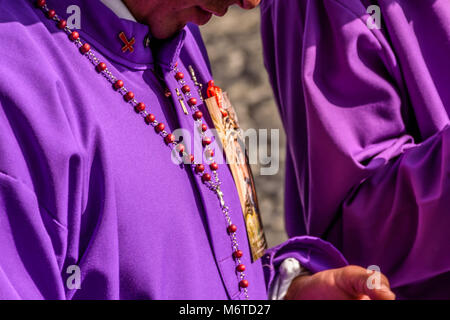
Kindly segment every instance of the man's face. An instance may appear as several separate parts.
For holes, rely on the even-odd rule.
[[[228,7],[234,4],[238,4],[245,9],[251,9],[255,7],[259,4],[260,0],[122,0],[139,22],[149,25],[152,35],[157,38],[162,39],[170,37],[183,28],[188,22],[192,22],[198,25],[202,25],[207,23],[213,15],[222,16],[227,12]]]

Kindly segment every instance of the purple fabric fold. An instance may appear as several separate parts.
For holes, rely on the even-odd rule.
[[[4,1],[0,15],[0,35],[4,44],[0,68],[0,299],[243,299],[230,238],[226,231],[227,226],[217,198],[190,169],[172,162],[170,150],[162,140],[123,99],[56,26],[28,1]],[[200,102],[195,85],[189,76],[188,66],[193,65],[199,81],[205,85],[212,78],[206,52],[197,26],[189,25],[176,37],[148,48],[141,41],[148,31],[145,26],[117,18],[110,11],[93,19],[92,14],[107,10],[98,0],[47,0],[48,5],[55,8],[63,18],[69,5],[80,5],[82,24],[81,36],[87,36],[98,59],[106,62],[110,71],[124,82],[169,131],[183,127],[192,134],[197,128],[191,116],[185,116],[174,93],[178,85],[170,68],[176,60],[195,96]],[[233,222],[238,228],[236,238],[244,255],[241,260],[246,266],[246,278],[250,284],[248,290],[250,299],[267,299],[266,284],[261,261],[252,262],[239,199],[230,170],[224,164],[220,169],[221,187]],[[123,30],[129,38],[136,36],[135,55],[120,50],[123,44],[117,36]],[[152,68],[158,63],[165,83],[173,94],[170,99],[165,97],[165,88]],[[67,280],[73,279],[75,265],[80,270],[80,289],[69,286]],[[303,245],[281,247],[280,256],[291,250],[300,250],[301,257],[311,238]],[[309,258],[311,267],[319,267],[326,258],[317,256],[313,248]],[[321,242],[322,254],[335,253]],[[199,109],[207,116],[206,107],[200,104]],[[224,155],[216,154],[215,159],[219,162]]]
[[[450,279],[450,239],[448,233],[450,222],[449,133],[450,93],[450,2],[443,0],[330,0],[318,1],[312,0],[290,1],[264,0],[261,9],[265,62],[287,134],[288,146],[286,176],[286,225],[289,236],[304,235],[318,236],[333,243],[351,263],[363,266],[377,265],[389,278],[399,298],[450,298],[448,286]],[[381,29],[368,29],[368,5],[378,5],[381,11]]]
[[[302,266],[312,273],[315,273],[329,269],[339,268],[348,265],[348,263],[342,254],[332,245],[328,242],[315,237],[305,236],[297,236],[299,237],[294,237],[279,245],[266,251],[266,254],[262,257],[263,261],[262,261],[268,289],[271,286],[279,267],[284,260],[288,258],[294,258],[298,260]]]

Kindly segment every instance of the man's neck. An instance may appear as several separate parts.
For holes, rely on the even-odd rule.
[[[136,20],[126,6],[122,1],[123,0],[100,0],[101,2],[111,10],[120,18],[136,22]]]

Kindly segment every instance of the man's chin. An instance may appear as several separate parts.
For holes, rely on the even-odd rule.
[[[174,36],[186,26],[186,22],[181,22],[176,25],[170,25],[165,28],[158,25],[153,28],[151,23],[149,20],[150,29],[153,37],[161,40],[170,38]],[[190,15],[186,17],[191,22],[199,26],[207,24],[211,19],[214,13],[204,10],[199,7],[194,7],[195,11],[190,11]]]
[[[194,17],[192,18],[192,22],[200,26],[208,23],[212,17],[213,13],[205,10],[200,7],[197,6],[196,9],[196,13]]]

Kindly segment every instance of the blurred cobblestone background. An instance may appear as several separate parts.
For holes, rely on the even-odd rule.
[[[280,133],[279,169],[277,175],[260,175],[260,165],[253,165],[252,168],[255,180],[264,228],[269,246],[274,246],[284,241],[287,237],[284,230],[283,206],[284,180],[285,136],[263,63],[260,33],[260,20],[259,9],[245,11],[233,5],[224,17],[215,17],[201,29],[208,51],[216,84],[229,93],[229,97],[236,109],[241,126],[244,131],[249,128],[262,129],[268,129],[269,138],[271,129],[278,129]]]

